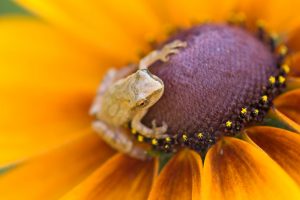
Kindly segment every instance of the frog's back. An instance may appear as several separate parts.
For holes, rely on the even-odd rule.
[[[128,87],[126,83],[126,80],[123,79],[118,81],[114,84],[104,93],[103,97],[102,106],[102,110],[98,117],[102,120],[112,125],[119,126],[125,124],[130,121],[131,117],[131,110],[129,104],[128,91]]]

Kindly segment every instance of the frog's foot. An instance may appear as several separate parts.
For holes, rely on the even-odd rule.
[[[139,65],[139,69],[146,69],[150,66],[157,61],[161,61],[166,62],[169,60],[169,55],[173,54],[177,54],[179,52],[179,48],[182,48],[187,46],[187,43],[179,40],[174,40],[174,41],[165,45],[161,50],[157,50],[153,51],[141,60]]]
[[[118,127],[118,128],[113,127],[109,125],[104,122],[97,120],[98,121],[94,121],[92,125],[94,130],[98,133],[105,142],[115,149],[130,156],[138,159],[145,160],[150,158],[145,150],[133,144],[133,141],[127,136],[126,131],[126,130]]]
[[[169,55],[173,54],[177,54],[179,52],[179,48],[182,48],[187,46],[187,43],[185,42],[183,42],[179,40],[176,40],[172,42],[168,44],[167,44],[160,50],[158,54],[158,58],[162,61],[165,62],[169,60]]]
[[[154,133],[155,137],[160,137],[158,136],[162,135],[167,132],[167,128],[168,128],[167,124],[164,122],[162,122],[162,126],[158,127],[157,128],[156,122],[155,118],[153,121],[152,119],[152,129],[154,130],[155,134]]]
[[[135,130],[140,134],[146,137],[151,138],[158,138],[156,139],[165,138],[169,136],[166,134],[167,130],[168,127],[166,123],[163,123],[163,125],[159,127],[157,127],[149,128],[140,122],[136,122],[132,121],[131,126],[134,130]]]

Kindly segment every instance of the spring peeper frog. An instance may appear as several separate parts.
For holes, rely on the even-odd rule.
[[[184,48],[187,44],[179,40],[176,40],[163,46],[162,49],[153,51],[141,60],[138,66],[132,65],[119,70],[112,69],[108,71],[98,90],[97,95],[89,113],[97,118],[92,125],[95,131],[109,144],[116,149],[133,157],[144,159],[147,157],[145,150],[133,144],[133,142],[126,133],[126,128],[123,126],[130,123],[131,127],[145,137],[158,138],[166,137],[165,133],[167,130],[167,124],[163,122],[161,127],[156,126],[155,119],[152,123],[152,128],[148,127],[141,123],[142,118],[145,116],[149,108],[155,104],[162,96],[164,92],[164,85],[163,81],[148,70],[148,67],[157,61],[167,62],[169,58],[169,55],[178,53],[180,48]]]

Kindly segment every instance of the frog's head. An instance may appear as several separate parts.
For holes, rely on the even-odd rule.
[[[143,70],[139,70],[134,74],[133,75],[132,79],[133,81],[131,85],[130,84],[130,89],[132,93],[130,96],[132,97],[132,102],[131,102],[134,109],[146,109],[150,107],[156,103],[161,97],[164,91],[164,85],[161,79],[154,75],[146,69],[141,69]]]

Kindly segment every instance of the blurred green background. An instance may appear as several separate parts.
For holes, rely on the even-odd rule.
[[[0,0],[0,15],[14,14],[29,15],[30,15],[27,11],[20,7],[15,3],[14,2],[13,0]]]

